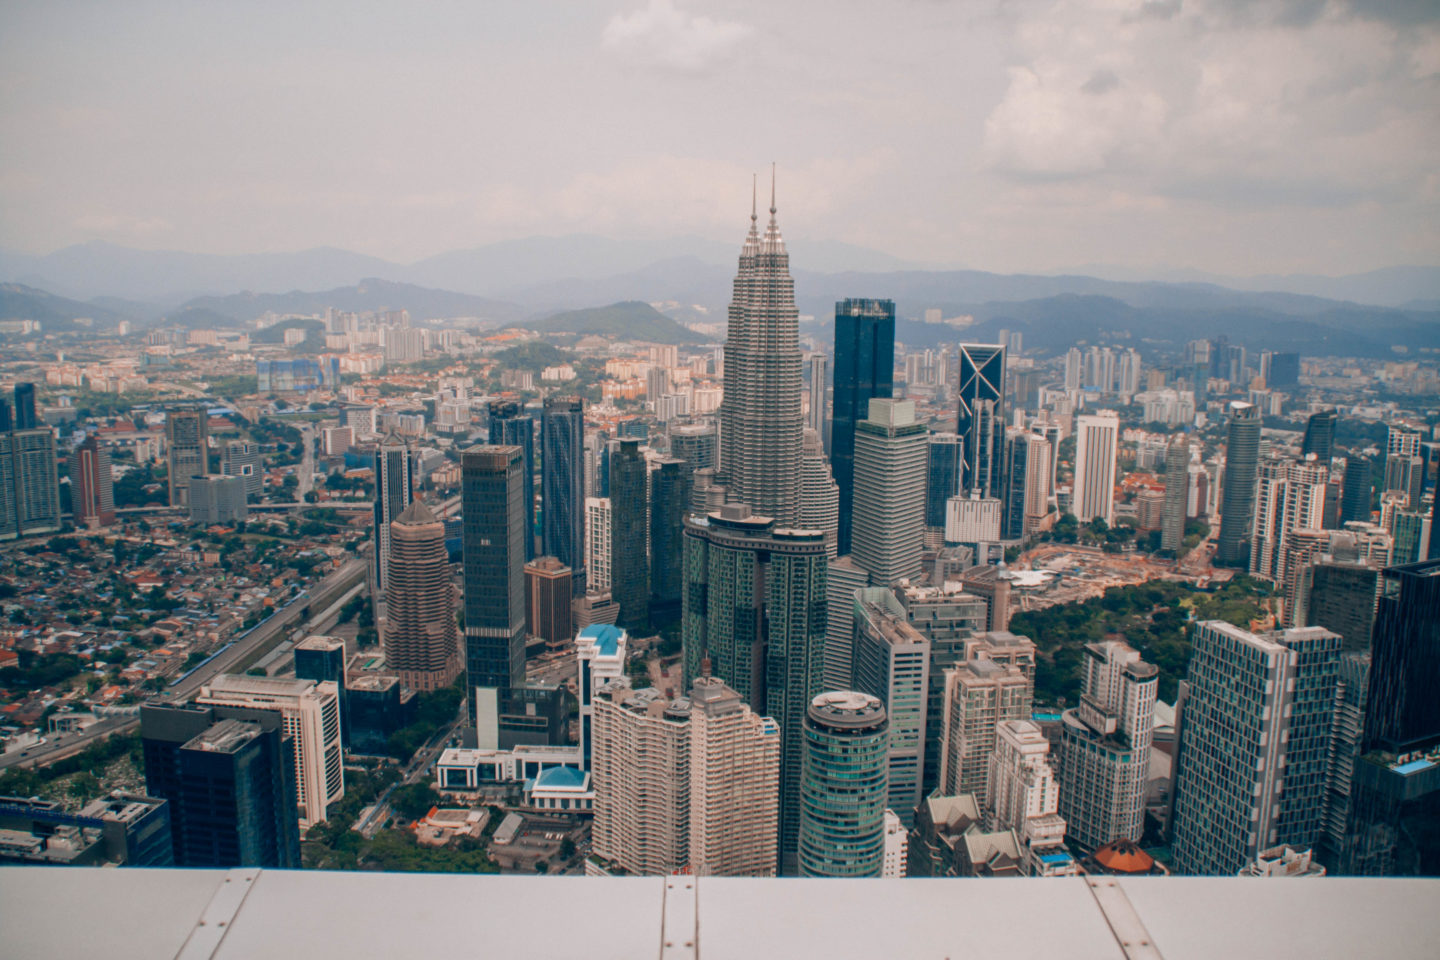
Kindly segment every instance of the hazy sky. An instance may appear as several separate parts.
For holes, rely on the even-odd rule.
[[[872,247],[907,259],[1013,272],[1089,265],[1182,266],[1239,274],[1278,271],[1344,273],[1403,263],[1440,264],[1440,4],[1432,0],[1070,0],[1066,2],[859,0],[472,0],[449,3],[284,3],[12,2],[0,5],[0,248],[36,253],[95,238],[141,247],[232,253],[338,246],[401,261],[516,236],[589,232],[621,237],[693,234],[740,243],[747,223],[751,172],[778,161],[781,222],[793,246],[818,236]]]

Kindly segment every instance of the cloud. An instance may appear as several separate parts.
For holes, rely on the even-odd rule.
[[[674,0],[650,0],[646,7],[628,14],[617,14],[606,24],[601,37],[602,46],[613,53],[628,59],[685,73],[702,73],[730,60],[736,54],[741,43],[753,32],[751,27],[741,22],[716,20],[708,17],[689,14],[676,8]]]

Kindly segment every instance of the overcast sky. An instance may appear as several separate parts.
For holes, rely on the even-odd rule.
[[[751,173],[778,162],[780,220],[799,262],[807,236],[852,242],[912,260],[1011,272],[1103,264],[1188,267],[1234,274],[1285,272],[1347,273],[1395,264],[1440,264],[1440,4],[1432,0],[1069,0],[1065,2],[789,0],[491,0],[444,3],[77,3],[54,0],[0,5],[0,247],[35,254],[95,238],[141,247],[235,254],[335,245],[400,261],[517,236],[586,232],[622,237],[692,234],[740,243],[747,225]]]

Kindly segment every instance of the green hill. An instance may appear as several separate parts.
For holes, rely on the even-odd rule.
[[[533,330],[540,333],[571,333],[583,335],[595,335],[618,339],[670,344],[688,344],[705,342],[705,338],[660,313],[646,303],[638,301],[625,301],[607,306],[569,311],[551,315],[542,319],[510,324],[510,326]]]

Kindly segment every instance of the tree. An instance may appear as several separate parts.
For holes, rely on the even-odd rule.
[[[397,788],[391,794],[390,805],[397,815],[408,820],[417,820],[424,816],[434,807],[439,805],[441,798],[429,782],[423,782]]]
[[[560,848],[560,855],[562,859],[567,861],[573,858],[576,852],[576,846],[573,840],[567,836],[562,841]]]
[[[538,860],[535,865],[535,871],[539,874],[544,874],[548,873],[549,865],[545,860]]]

